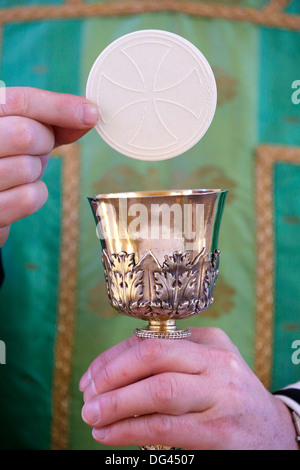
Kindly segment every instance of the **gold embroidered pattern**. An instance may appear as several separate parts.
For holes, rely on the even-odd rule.
[[[68,448],[70,391],[73,347],[74,328],[76,309],[77,267],[79,227],[79,144],[66,145],[55,150],[54,157],[63,157],[63,178],[62,187],[63,191],[62,206],[62,233],[60,255],[60,268],[58,313],[55,352],[53,390],[52,444],[52,450],[63,450]]]
[[[150,0],[106,1],[98,3],[86,3],[82,0],[66,0],[64,5],[48,5],[4,8],[0,10],[0,22],[4,23],[13,22],[25,22],[36,21],[45,19],[72,18],[81,18],[95,16],[113,16],[132,15],[150,12],[160,12],[164,11],[184,13],[188,15],[199,16],[209,18],[220,18],[237,21],[247,22],[272,27],[293,30],[300,30],[300,15],[288,14],[283,11],[289,2],[285,0],[271,0],[263,9],[258,9],[239,6],[214,3],[184,0]]]
[[[291,0],[271,0],[265,5],[264,10],[268,12],[275,11],[283,11],[291,2]]]
[[[257,241],[256,297],[256,333],[255,356],[255,372],[265,386],[269,388],[271,384],[271,374],[273,354],[274,304],[274,297],[273,293],[274,285],[273,218],[273,167],[276,162],[286,162],[300,164],[300,148],[280,146],[262,145],[257,148],[256,173],[256,197]]]

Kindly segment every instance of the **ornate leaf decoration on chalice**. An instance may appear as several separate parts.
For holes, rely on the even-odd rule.
[[[122,313],[131,316],[147,319],[165,315],[169,318],[185,318],[205,310],[213,302],[213,293],[217,278],[220,252],[216,249],[210,256],[204,247],[201,252],[192,261],[190,252],[175,252],[170,256],[165,256],[165,262],[161,265],[150,250],[144,255],[136,265],[134,253],[129,254],[122,252],[109,256],[104,248],[103,252],[103,261],[108,295],[111,305]]]
[[[161,271],[153,273],[157,284],[155,285],[157,297],[161,302],[163,308],[171,309],[174,313],[182,311],[189,308],[194,299],[194,293],[197,286],[197,283],[199,272],[197,265],[191,264],[190,257],[190,253],[186,252],[186,253],[175,252],[172,256],[166,256]]]

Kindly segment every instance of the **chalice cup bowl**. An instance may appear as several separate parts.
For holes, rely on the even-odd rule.
[[[218,237],[223,210],[228,191],[224,189],[190,189],[183,190],[149,191],[122,193],[102,194],[88,198],[96,221],[96,232],[102,247],[102,259],[109,302],[119,313],[146,321],[148,325],[134,330],[134,334],[143,338],[158,338],[175,339],[186,338],[191,334],[189,329],[178,329],[175,321],[196,315],[207,309],[213,301],[213,294],[219,270],[219,260]]]
[[[96,223],[96,232],[101,242],[103,263],[109,302],[121,314],[147,321],[149,325],[134,330],[134,334],[143,338],[155,338],[178,339],[188,337],[191,333],[189,329],[177,329],[176,320],[190,317],[202,312],[210,306],[213,301],[213,294],[219,270],[220,251],[217,246],[219,230],[224,206],[228,191],[224,189],[193,189],[189,190],[150,191],[128,193],[102,194],[89,199]],[[176,450],[176,448],[157,444],[140,447],[141,450]]]

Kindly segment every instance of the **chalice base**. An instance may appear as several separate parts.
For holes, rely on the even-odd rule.
[[[140,450],[181,450],[174,447],[158,445],[151,445],[149,446],[144,446],[140,447]]]
[[[160,320],[153,320],[151,319],[147,327],[143,329],[135,329],[134,332],[135,335],[142,338],[153,338],[176,339],[181,339],[189,337],[191,335],[191,331],[187,329],[183,330],[178,330],[176,325],[176,321],[172,319],[166,320],[158,319]]]

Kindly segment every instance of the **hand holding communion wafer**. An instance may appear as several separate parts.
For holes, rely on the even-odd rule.
[[[0,153],[0,247],[4,244],[8,236],[10,225],[20,219],[28,216],[40,209],[46,202],[48,195],[48,190],[41,178],[50,154],[54,147],[76,141],[92,128],[98,119],[98,109],[86,99],[76,96],[51,92],[32,88],[17,87],[6,89],[6,104],[0,105],[0,140],[1,144]]]

